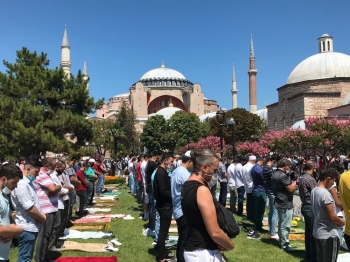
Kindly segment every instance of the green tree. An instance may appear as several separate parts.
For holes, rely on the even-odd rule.
[[[62,152],[68,152],[73,148],[78,149],[91,138],[92,123],[86,119],[86,116],[102,106],[103,100],[95,102],[86,89],[87,82],[79,70],[77,76],[72,75],[68,78],[61,68],[49,69],[49,61],[45,53],[38,54],[25,48],[17,52],[16,63],[2,61],[6,68],[6,73],[0,73],[0,151],[3,155],[10,156],[28,155],[47,151]]]
[[[99,119],[92,119],[91,121],[93,125],[93,136],[89,143],[89,146],[93,146],[95,148],[95,152],[100,155],[105,155],[106,151],[113,151],[114,147],[114,140],[111,131],[115,124],[115,121],[112,119],[101,120]]]
[[[168,126],[166,121],[162,115],[156,115],[149,118],[143,127],[143,131],[141,135],[141,141],[142,145],[146,147],[148,151],[151,151],[155,149],[155,148],[160,149],[164,149],[166,146],[164,142],[165,141],[167,137],[166,136],[168,132]]]
[[[265,130],[265,125],[263,121],[260,117],[254,114],[249,112],[242,108],[237,108],[235,109],[229,110],[226,112],[223,126],[224,141],[225,140],[227,144],[232,144],[232,131],[227,128],[226,123],[226,119],[233,117],[235,122],[234,127],[234,138],[235,142],[252,141],[256,140],[264,134]],[[209,119],[210,130],[210,134],[214,136],[220,136],[220,126],[218,120],[214,117]]]

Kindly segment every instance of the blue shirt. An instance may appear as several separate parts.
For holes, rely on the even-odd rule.
[[[185,167],[181,166],[179,166],[173,171],[171,179],[171,190],[173,209],[173,215],[175,219],[177,219],[184,215],[183,214],[183,213],[181,205],[181,196],[183,185],[188,179],[189,178],[191,174]]]
[[[253,192],[266,192],[266,186],[263,181],[263,169],[259,164],[255,164],[252,169],[251,171],[251,175],[253,182]]]

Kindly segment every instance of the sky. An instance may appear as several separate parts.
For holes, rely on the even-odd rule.
[[[350,55],[350,25],[349,21],[350,1],[346,0],[331,1],[315,0],[257,0],[253,1],[213,0],[84,0],[62,0],[58,1],[38,0],[34,1],[0,0],[0,59],[15,63],[16,51],[26,47],[31,51],[47,53],[50,63],[50,68],[58,67],[61,59],[61,46],[65,24],[67,28],[71,49],[72,72],[75,76],[82,67],[86,58],[90,81],[90,94],[96,99],[108,99],[118,94],[129,92],[129,88],[149,70],[160,67],[163,59],[166,67],[177,70],[193,83],[199,83],[206,98],[216,100],[222,108],[232,109],[232,63],[235,65],[238,93],[238,106],[249,110],[248,77],[250,42],[250,36],[253,35],[257,73],[257,101],[259,109],[278,100],[277,89],[285,84],[290,73],[301,61],[319,52],[317,38],[326,33],[334,37],[334,51]],[[5,73],[5,68],[1,62],[0,71]]]

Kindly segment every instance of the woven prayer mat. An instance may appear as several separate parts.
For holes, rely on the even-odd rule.
[[[296,234],[290,233],[289,236],[289,240],[292,241],[300,241],[305,240],[305,235],[303,234]]]
[[[87,208],[86,210],[93,212],[111,212],[111,208]]]
[[[109,229],[111,225],[111,219],[110,217],[108,218],[82,218],[72,221],[74,225],[75,226],[99,226],[103,225],[103,230]],[[73,228],[75,229],[77,228]]]
[[[95,204],[104,203],[109,202],[110,203],[114,203],[117,201],[114,199],[97,199],[92,202]]]
[[[61,257],[55,260],[55,262],[92,262],[90,261],[99,262],[117,262],[118,260],[116,256],[113,256],[109,257]]]
[[[61,251],[76,250],[88,252],[105,252],[104,249],[105,248],[109,245],[105,244],[97,243],[82,243],[70,241],[64,241],[64,248],[59,248],[58,251]]]
[[[85,218],[121,218],[125,217],[125,214],[88,214],[90,215],[86,215]]]
[[[121,204],[117,203],[107,202],[105,203],[98,203],[94,204],[94,207],[117,207]]]
[[[110,224],[102,224],[98,225],[75,225],[69,228],[71,229],[85,231],[89,231],[104,230],[108,230],[110,228]]]

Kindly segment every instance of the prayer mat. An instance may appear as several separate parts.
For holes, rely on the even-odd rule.
[[[125,217],[125,214],[88,214],[90,215],[86,215],[85,218],[121,218]]]
[[[90,212],[111,212],[111,208],[88,208],[85,210],[88,210]]]
[[[113,200],[117,197],[113,195],[112,196],[108,196],[94,197],[94,200],[107,200],[112,199]]]
[[[289,240],[292,241],[300,241],[305,240],[305,235],[303,234],[296,234],[290,233],[289,236]]]
[[[109,232],[104,232],[98,231],[100,232],[94,231],[84,231],[86,232],[70,229],[66,229],[64,232],[64,236],[59,238],[60,239],[89,239],[93,238],[98,239],[109,239],[111,238],[113,234]]]
[[[172,220],[171,223],[171,225],[176,225],[176,220]]]
[[[291,228],[290,231],[290,233],[299,234],[304,234],[305,232],[305,230],[301,228]]]
[[[118,261],[117,257],[113,256],[109,257],[62,257],[55,260],[55,262],[92,262],[90,261],[99,262],[116,262]]]
[[[64,247],[58,249],[59,252],[64,251],[72,250],[76,250],[88,252],[110,252],[110,250],[105,249],[108,248],[113,248],[113,246],[112,245],[97,243],[82,243],[70,241],[65,241],[64,243]]]
[[[106,192],[102,194],[107,196],[111,195],[116,195],[119,193],[115,192]]]
[[[104,224],[100,225],[75,225],[69,228],[71,229],[85,231],[92,231],[101,230],[105,230],[109,229],[110,225]]]
[[[116,201],[116,199],[96,199],[98,200],[94,200],[93,203],[96,204],[109,202],[110,203],[115,203]]]
[[[170,227],[168,232],[171,233],[178,233],[177,227]]]
[[[93,206],[96,207],[117,207],[121,204],[117,203],[114,203],[109,202],[105,203],[97,203]]]

